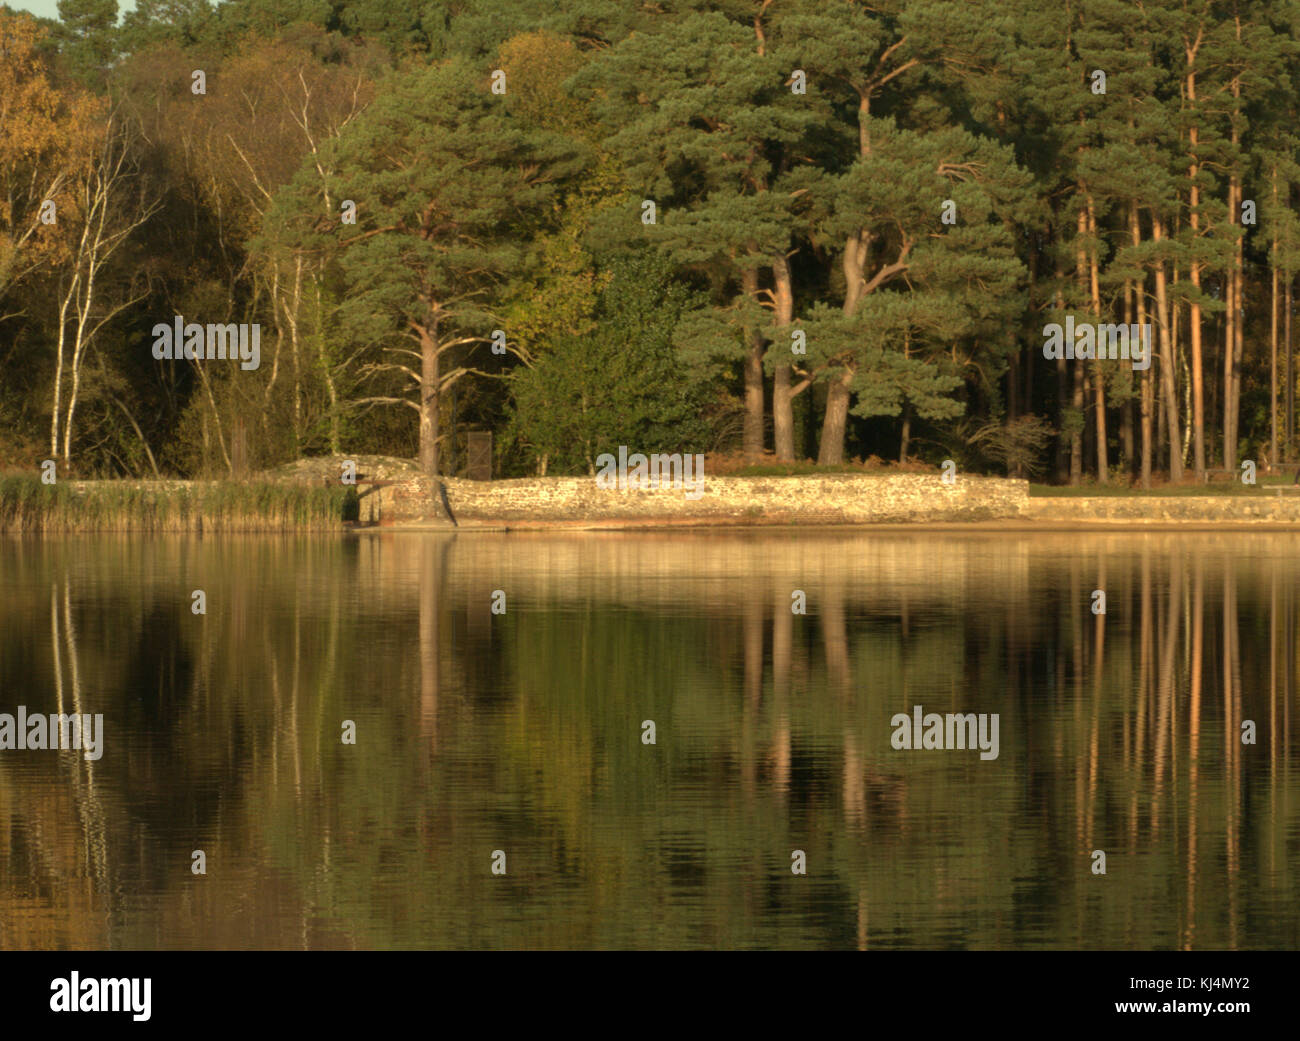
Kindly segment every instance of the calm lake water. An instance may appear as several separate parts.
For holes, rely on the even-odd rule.
[[[1300,946],[1299,535],[771,534],[554,534],[0,540],[0,712],[103,714],[102,757],[74,750],[0,749],[0,948],[1293,948]],[[998,716],[998,758],[968,748],[896,750],[893,716],[926,712]],[[205,591],[206,615],[193,614],[192,591]],[[1093,614],[1093,590],[1106,592],[1106,614]],[[806,614],[792,613],[794,590],[806,594]]]

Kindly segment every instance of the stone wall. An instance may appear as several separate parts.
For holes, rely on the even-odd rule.
[[[560,477],[480,482],[449,478],[444,481],[453,514],[462,527],[607,527],[719,525],[734,526],[1003,522],[1007,527],[1061,529],[1091,524],[1120,527],[1171,525],[1240,526],[1300,526],[1300,492],[1275,493],[1263,487],[1256,494],[1229,496],[1139,496],[1029,497],[1027,481],[959,475],[950,486],[937,473],[888,475],[837,474],[771,478],[706,476],[702,496],[689,500],[682,489],[613,490],[599,488],[590,477]],[[419,477],[365,493],[361,503],[361,520],[400,525],[450,526],[434,481]]]
[[[1257,493],[1249,495],[1215,496],[1077,497],[1045,497],[1028,499],[1019,515],[1023,520],[1044,524],[1121,524],[1126,526],[1172,524],[1300,524],[1300,492],[1285,491],[1279,494],[1267,488],[1261,488]]]
[[[445,484],[453,515],[463,527],[484,524],[598,524],[604,522],[697,525],[726,524],[836,524],[966,522],[1018,517],[1028,500],[1027,481],[958,476],[952,484],[945,484],[938,473],[881,476],[845,474],[768,478],[738,477],[705,477],[701,496],[689,499],[682,488],[620,490],[599,488],[592,477],[563,477],[479,482],[447,478]],[[361,500],[361,519],[388,523],[448,524],[435,482],[423,477],[368,492]]]

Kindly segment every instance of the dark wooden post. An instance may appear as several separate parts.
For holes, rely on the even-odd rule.
[[[473,431],[468,433],[467,450],[467,477],[472,480],[490,481],[492,477],[491,469],[492,459],[492,431]]]

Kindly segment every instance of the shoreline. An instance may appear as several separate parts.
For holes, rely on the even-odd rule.
[[[565,533],[652,533],[791,534],[885,534],[938,532],[984,534],[1132,534],[1168,532],[1300,532],[1300,521],[1203,521],[1134,520],[1088,521],[1086,530],[1080,532],[1078,524],[1061,521],[1039,522],[1016,518],[1007,520],[850,523],[793,523],[785,521],[769,523],[678,522],[647,520],[625,521],[574,521],[526,520],[461,522],[457,527],[447,523],[401,522],[389,524],[349,524],[342,530],[351,535],[378,535],[394,533]]]
[[[332,481],[67,481],[49,487],[30,477],[0,479],[0,534],[55,534],[85,532],[202,533],[329,531],[360,535],[381,532],[682,532],[851,533],[950,532],[1022,534],[1060,532],[1300,532],[1300,495],[1270,494],[1271,488],[1230,495],[1031,495],[1026,480],[964,476],[945,483],[938,474],[819,474],[776,477],[709,477],[703,497],[686,499],[679,489],[600,489],[588,478],[560,477],[513,479],[488,482],[420,477],[345,485]]]

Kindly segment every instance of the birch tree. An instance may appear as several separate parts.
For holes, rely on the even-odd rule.
[[[50,448],[52,457],[62,456],[65,464],[71,460],[75,415],[82,388],[82,374],[87,355],[103,328],[119,314],[144,298],[135,276],[129,276],[123,284],[109,285],[105,278],[110,261],[128,239],[157,209],[141,177],[129,122],[114,109],[100,135],[95,155],[73,186],[75,205],[63,218],[74,223],[76,237],[69,267],[60,273],[55,377],[52,393]],[[63,399],[65,381],[67,385],[66,404]]]

